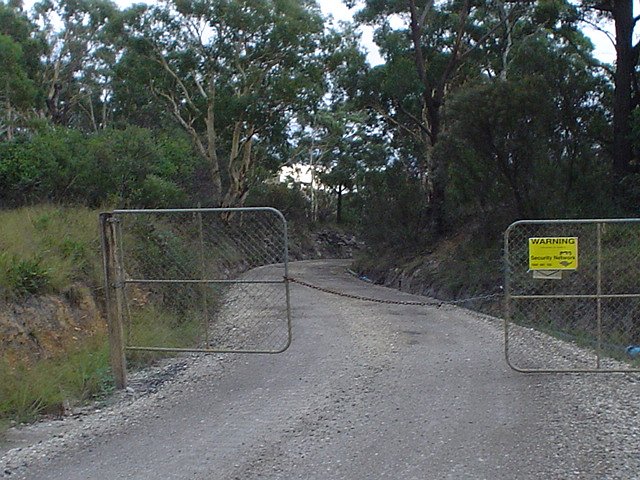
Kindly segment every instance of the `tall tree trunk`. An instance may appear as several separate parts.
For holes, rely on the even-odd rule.
[[[434,237],[440,236],[444,230],[446,186],[446,167],[441,158],[433,156],[433,147],[437,144],[441,126],[441,112],[444,96],[444,87],[449,75],[445,73],[439,84],[434,86],[427,76],[427,68],[422,49],[422,39],[424,15],[420,16],[414,0],[409,3],[411,18],[410,26],[417,73],[424,87],[422,95],[422,112],[423,131],[422,135],[424,152],[423,180],[425,184],[430,216],[431,232]]]
[[[6,113],[7,125],[6,131],[7,141],[12,141],[14,137],[13,113],[13,109],[11,103],[7,98],[6,103]]]
[[[213,76],[209,82],[207,103],[208,103],[206,122],[207,141],[206,156],[210,166],[211,179],[212,183],[212,200],[214,205],[219,206],[222,204],[222,185],[220,169],[217,151],[217,138],[215,122],[215,114],[214,110],[216,97],[215,99],[216,92]]]
[[[222,207],[236,207],[241,206],[247,193],[247,187],[246,183],[247,175],[251,167],[253,139],[255,128],[253,125],[249,125],[245,134],[246,138],[243,142],[242,137],[243,126],[242,122],[237,122],[235,126],[232,141],[231,152],[229,156],[228,174],[229,180],[229,186],[225,196],[222,202]]]
[[[613,0],[612,11],[615,24],[616,46],[616,61],[615,84],[613,112],[613,133],[614,137],[613,168],[618,179],[630,171],[633,158],[633,152],[631,136],[631,122],[633,83],[634,69],[636,61],[632,38],[634,23],[632,0]]]

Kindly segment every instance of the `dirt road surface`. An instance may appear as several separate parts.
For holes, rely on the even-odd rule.
[[[65,433],[64,427],[35,455],[20,461],[22,451],[10,450],[0,477],[55,480],[96,479],[569,479],[640,478],[640,382],[637,375],[523,375],[510,370],[503,359],[502,323],[453,306],[434,307],[387,305],[340,297],[292,284],[294,339],[289,351],[279,355],[208,356],[194,359],[177,379],[164,385],[143,408],[129,407],[99,413],[110,428],[100,428],[89,415],[81,434]],[[291,276],[344,292],[392,300],[421,300],[417,297],[362,282],[345,272],[346,261],[314,261],[291,264]]]

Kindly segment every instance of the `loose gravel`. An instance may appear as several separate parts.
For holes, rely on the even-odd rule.
[[[307,291],[301,285],[295,293],[305,301],[297,304],[297,320],[308,309],[318,316],[324,311],[343,320],[333,325],[329,318],[313,317],[313,343],[324,342],[322,322],[327,322],[327,335],[341,335],[336,349],[317,354],[318,369],[287,395],[276,389],[277,422],[272,425],[269,418],[257,418],[267,431],[254,439],[221,478],[249,479],[254,478],[361,478],[366,471],[376,478],[510,478],[627,479],[640,478],[640,374],[516,374],[495,363],[495,354],[479,358],[456,340],[465,329],[483,345],[501,345],[503,338],[502,320],[455,307],[406,307],[371,305],[361,301],[342,299]],[[233,355],[191,356],[166,360],[155,368],[131,375],[129,388],[104,402],[75,412],[70,416],[11,429],[0,451],[0,478],[29,478],[31,470],[44,468],[53,459],[76,451],[90,453],[105,438],[127,438],[128,431],[141,428],[175,409],[198,383],[221,381],[245,360]],[[530,361],[532,365],[591,366],[592,352],[526,328],[514,327],[518,359]],[[418,297],[359,282],[344,273],[345,263],[320,261],[295,264],[293,274],[353,293],[391,299],[414,299]],[[483,397],[503,399],[512,389],[522,390],[522,400],[531,403],[531,411],[511,405],[483,405]],[[486,378],[465,378],[464,364],[482,368]],[[258,389],[267,401],[270,392],[263,385]],[[510,426],[523,424],[522,438]],[[184,478],[213,478],[206,475],[185,474]],[[496,418],[486,418],[488,412],[500,413]],[[513,410],[524,418],[513,419]],[[426,382],[430,390],[421,390]]]

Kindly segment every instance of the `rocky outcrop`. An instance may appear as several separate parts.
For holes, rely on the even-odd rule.
[[[316,258],[352,258],[356,251],[362,248],[363,244],[357,241],[356,237],[352,234],[331,230],[321,230],[314,235]]]
[[[289,233],[289,259],[292,261],[301,260],[324,259],[347,258],[353,258],[355,253],[364,247],[364,244],[357,239],[353,234],[338,230],[328,228],[324,228],[314,232],[304,231],[300,232],[295,229]]]

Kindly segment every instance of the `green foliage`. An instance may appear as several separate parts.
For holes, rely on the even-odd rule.
[[[189,135],[197,153],[207,165],[210,204],[232,206],[240,205],[246,191],[246,182],[257,164],[280,162],[288,149],[287,134],[297,114],[302,113],[320,101],[323,94],[323,27],[321,18],[309,2],[290,0],[256,2],[244,0],[215,0],[194,5],[179,1],[162,4],[126,15],[123,59],[117,75],[138,80],[169,111],[177,126]],[[216,27],[206,36],[197,32],[210,29],[211,18],[216,19]],[[124,79],[115,93],[128,94]],[[122,104],[131,104],[132,98],[124,98]],[[145,106],[144,121],[150,108]]]
[[[20,422],[34,421],[41,414],[63,414],[66,405],[72,405],[102,396],[114,389],[110,373],[108,347],[106,339],[102,337],[96,337],[83,346],[57,358],[39,361],[32,365],[25,363],[10,365],[0,357],[0,419],[7,421]]]
[[[301,222],[305,220],[310,208],[310,202],[299,188],[281,183],[275,184],[263,183],[250,190],[245,203],[248,206],[269,206],[280,210],[288,221]]]
[[[31,259],[22,259],[18,260],[14,259],[6,269],[6,279],[9,289],[16,294],[20,296],[31,294],[44,293],[50,283],[49,272],[43,267],[40,259],[33,258]]]
[[[391,252],[399,257],[420,251],[428,245],[430,240],[426,227],[428,216],[425,191],[419,181],[414,177],[400,164],[396,163],[383,171],[367,172],[359,194],[361,217],[360,231],[362,237],[375,255],[386,252]]]
[[[486,80],[469,84],[450,100],[447,112],[448,130],[433,154],[450,162],[448,217],[465,219],[477,212],[506,219],[605,216],[612,211],[608,183],[601,180],[609,174],[608,161],[603,155],[603,146],[592,140],[606,135],[602,128],[606,112],[594,105],[595,97],[605,89],[598,79],[592,76],[582,58],[550,43],[547,38],[528,37],[518,48],[510,66],[512,70],[507,78]],[[566,73],[571,71],[572,85],[567,86]]]
[[[175,208],[187,205],[187,195],[178,185],[155,174],[149,174],[144,179],[137,194],[132,196],[132,204],[139,205],[149,208]]]
[[[186,187],[192,182],[198,162],[187,141],[179,135],[155,134],[149,130],[136,127],[129,127],[123,130],[106,130],[90,135],[84,135],[75,130],[65,129],[46,130],[28,140],[20,139],[13,142],[0,143],[0,198],[5,205],[18,205],[43,201],[72,202],[94,207],[107,203],[123,206],[146,207],[176,207],[184,205],[187,201]]]
[[[18,131],[28,126],[30,118],[35,117],[34,110],[41,106],[41,93],[38,82],[41,73],[40,62],[40,57],[44,52],[44,47],[37,34],[37,28],[21,10],[0,2],[0,64],[2,68],[0,72],[0,139],[12,139]]]
[[[22,47],[9,36],[0,34],[0,63],[3,67],[0,71],[0,93],[15,106],[22,109],[27,108],[33,104],[35,97],[36,90],[33,82],[28,76],[25,70],[26,66],[23,57],[23,52]]]

